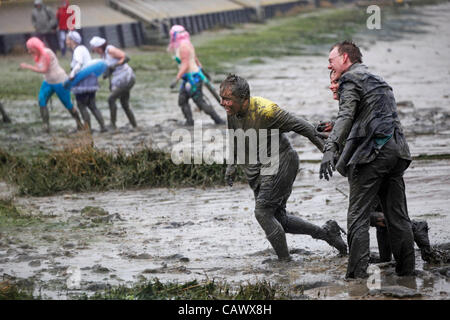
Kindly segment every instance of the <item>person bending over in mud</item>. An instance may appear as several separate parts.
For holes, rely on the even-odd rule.
[[[129,59],[123,51],[107,43],[105,39],[96,36],[91,39],[90,44],[94,52],[98,53],[106,62],[108,66],[108,70],[104,74],[104,78],[110,77],[110,86],[111,94],[108,99],[111,119],[111,128],[116,130],[117,110],[116,100],[119,99],[126,115],[131,125],[136,129],[137,125],[134,114],[129,105],[130,96],[130,92],[135,83],[135,75],[132,68],[128,64]]]
[[[4,108],[1,102],[0,103],[0,112],[2,116],[3,122],[6,123],[11,123],[11,121],[4,109]]]
[[[379,198],[377,197],[370,211],[370,226],[376,228],[376,232],[379,254],[379,258],[370,257],[370,263],[389,262],[392,258],[392,252],[389,241],[388,229],[386,225],[386,221],[384,216]],[[411,220],[414,240],[421,252],[421,256],[424,261],[429,262],[439,260],[438,253],[431,247],[428,234],[429,227],[426,221]],[[333,100],[339,100],[339,81],[340,75],[332,70],[330,73],[330,84],[329,88],[333,95]],[[319,123],[316,128],[319,132],[318,134],[325,139],[327,139],[334,125],[333,121],[324,121]]]
[[[92,130],[89,112],[88,109],[92,112],[99,124],[101,132],[107,131],[105,127],[103,117],[96,105],[96,92],[99,88],[97,77],[94,73],[81,81],[71,89],[75,95],[78,107],[85,124]],[[78,72],[89,64],[91,60],[91,56],[88,49],[83,45],[81,35],[76,31],[71,31],[67,34],[66,41],[67,47],[71,49],[73,53],[71,64],[71,72],[69,76],[70,80],[72,80]]]
[[[362,64],[362,55],[359,48],[352,42],[344,41],[333,46],[329,54],[329,64],[328,68],[341,75],[339,81],[339,110],[336,121],[329,137],[325,142],[324,153],[321,163],[319,177],[329,179],[335,169],[349,180],[350,190],[347,220],[349,255],[346,278],[368,278],[367,269],[369,261],[369,231],[371,206],[377,197],[380,199],[389,233],[390,246],[396,262],[396,273],[400,276],[415,275],[415,257],[412,227],[408,214],[403,176],[411,161],[411,155],[400,122],[392,89],[383,79],[370,73],[366,66]]]
[[[240,142],[234,144],[235,136],[231,137],[229,142],[233,144],[232,164],[228,165],[225,176],[227,183],[232,187],[236,172],[236,164],[243,164],[244,172],[255,197],[255,216],[280,260],[290,260],[285,233],[300,234],[307,234],[314,238],[323,240],[338,250],[340,254],[347,254],[347,247],[340,234],[341,229],[335,220],[328,220],[322,228],[286,212],[286,203],[292,191],[292,187],[299,168],[299,158],[297,153],[292,147],[285,133],[292,131],[306,137],[322,152],[323,140],[316,136],[314,126],[305,120],[294,116],[280,108],[276,103],[261,97],[251,97],[248,82],[243,78],[236,75],[229,75],[220,85],[221,104],[227,112],[228,129],[232,132],[244,132],[250,136],[253,134],[260,139],[256,143],[244,142],[245,146],[241,144],[241,150],[237,150]],[[270,157],[277,166],[275,170],[262,158],[270,149]],[[268,137],[265,141],[261,138],[266,132]]]
[[[173,25],[170,31],[170,43],[167,50],[174,55],[174,58],[179,65],[179,71],[175,79],[170,86],[173,89],[181,78],[183,81],[180,87],[179,94],[178,103],[186,120],[186,126],[193,126],[194,122],[189,101],[191,97],[198,107],[212,118],[216,124],[225,124],[225,121],[219,116],[211,105],[207,103],[203,95],[202,88],[205,77],[201,69],[201,65],[195,53],[195,49],[190,40],[189,34],[182,25]]]
[[[68,78],[67,74],[59,64],[57,58],[52,50],[46,47],[42,41],[36,37],[31,37],[26,43],[27,48],[29,53],[33,56],[36,66],[33,66],[26,63],[21,63],[20,66],[23,69],[27,69],[44,75],[44,80],[41,86],[38,99],[39,101],[40,111],[44,124],[44,129],[46,132],[50,132],[49,119],[49,114],[47,106],[48,101],[55,92],[60,100],[70,113],[76,122],[78,131],[84,128],[83,127],[76,107],[72,104],[70,91],[64,88],[63,84]]]

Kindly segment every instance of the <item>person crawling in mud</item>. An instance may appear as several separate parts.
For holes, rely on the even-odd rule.
[[[384,214],[383,215],[381,204],[379,198],[377,197],[370,211],[370,226],[376,228],[376,234],[378,245],[379,257],[374,257],[370,256],[370,263],[390,262],[392,258],[392,252],[389,240],[389,235]],[[427,262],[434,262],[440,260],[440,255],[436,250],[431,247],[428,234],[429,227],[426,221],[411,220],[414,240],[421,252],[422,259]],[[339,100],[339,81],[340,75],[331,69],[330,76],[330,84],[329,88],[333,95],[333,100]],[[334,126],[334,121],[321,121],[316,128],[319,133],[317,134],[326,139],[327,139]]]
[[[377,197],[381,203],[389,233],[390,246],[396,262],[395,272],[400,276],[415,275],[415,262],[414,241],[411,222],[408,215],[403,175],[411,161],[410,151],[402,130],[392,89],[381,77],[371,74],[362,62],[362,55],[359,48],[353,42],[345,41],[335,44],[330,50],[328,68],[340,75],[338,92],[339,98],[339,111],[333,128],[325,143],[324,152],[319,171],[319,177],[328,180],[332,174],[332,170],[336,170],[347,178],[350,186],[349,205],[347,219],[349,258],[346,275],[346,279],[359,278],[368,278],[367,269],[369,262],[369,231],[371,207]]]
[[[6,112],[4,109],[4,108],[1,102],[0,103],[0,112],[2,116],[2,119],[4,123],[11,123],[11,121]]]
[[[75,120],[77,125],[77,130],[82,130],[83,128],[77,108],[72,103],[70,91],[64,88],[63,84],[68,78],[68,76],[64,70],[59,64],[58,60],[55,54],[51,49],[47,48],[43,42],[36,37],[32,37],[25,43],[29,53],[33,56],[36,66],[25,63],[20,63],[20,68],[43,74],[44,80],[40,89],[38,99],[40,112],[44,123],[44,132],[50,132],[49,115],[47,104],[52,95],[56,93],[57,96]]]
[[[299,158],[297,153],[292,147],[285,133],[293,131],[307,138],[322,152],[323,140],[316,136],[314,126],[305,120],[294,116],[280,108],[276,103],[261,97],[251,97],[249,85],[245,79],[236,75],[229,75],[220,85],[221,104],[227,112],[228,130],[236,132],[240,129],[247,134],[260,137],[265,132],[275,136],[279,147],[273,150],[272,145],[268,147],[267,142],[273,143],[271,139],[254,143],[249,142],[242,146],[244,150],[238,150],[238,143],[234,144],[234,136],[230,140],[234,145],[233,162],[228,165],[225,176],[227,183],[232,187],[236,172],[236,164],[243,164],[244,172],[255,197],[255,216],[280,260],[287,261],[291,259],[287,244],[285,233],[300,234],[305,234],[317,239],[323,240],[343,254],[347,254],[347,246],[341,237],[341,229],[335,220],[330,220],[320,227],[291,214],[286,211],[286,203],[292,191],[292,187],[299,168]],[[262,163],[262,155],[266,153],[269,148],[272,160],[276,156],[277,170],[272,170],[266,162]],[[256,153],[257,162],[251,163],[252,153]]]
[[[167,50],[174,55],[174,58],[180,67],[175,79],[169,87],[174,89],[181,78],[183,81],[180,87],[178,100],[178,104],[186,120],[186,126],[193,126],[194,122],[189,99],[192,98],[196,105],[213,119],[216,124],[225,124],[225,121],[217,114],[212,105],[207,102],[203,95],[202,88],[205,77],[201,69],[201,65],[195,53],[195,49],[190,40],[190,36],[183,26],[179,25],[173,25],[170,31],[170,43]]]

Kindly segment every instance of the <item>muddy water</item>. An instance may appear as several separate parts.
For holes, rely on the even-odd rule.
[[[328,299],[381,299],[402,296],[406,298],[447,299],[450,289],[447,266],[425,265],[416,251],[417,278],[400,279],[395,276],[391,265],[380,265],[383,292],[369,294],[366,282],[344,282],[346,260],[324,242],[300,235],[287,235],[289,247],[295,251],[292,262],[283,264],[273,261],[275,255],[253,215],[253,196],[247,185],[237,185],[232,188],[198,189],[157,189],[68,195],[43,198],[16,198],[18,205],[43,216],[43,222],[20,228],[5,228],[0,231],[0,272],[4,278],[13,277],[28,279],[37,283],[36,291],[50,298],[66,298],[83,291],[91,293],[110,284],[131,284],[143,279],[157,277],[162,280],[218,279],[233,282],[268,280],[289,286],[298,296],[302,293],[311,298]],[[399,111],[413,154],[447,154],[450,140],[449,95],[450,60],[445,57],[450,46],[448,31],[450,16],[450,4],[425,8],[422,15],[411,14],[397,18],[410,21],[411,29],[395,30],[395,19],[384,32],[374,35],[367,32],[360,35],[364,45],[364,61],[374,72],[383,76],[393,86],[399,106]],[[267,59],[265,64],[257,65],[239,64],[234,71],[250,80],[252,95],[260,95],[276,101],[282,107],[312,121],[327,119],[336,114],[337,104],[328,92],[327,48],[318,48],[322,56],[291,57],[275,60]],[[135,87],[134,107],[141,120],[141,128],[130,130],[124,115],[119,115],[120,130],[104,134],[94,133],[94,142],[99,148],[137,147],[143,143],[170,150],[172,129],[183,128],[181,113],[176,105],[177,93],[161,89],[141,93],[145,87]],[[428,220],[432,244],[449,243],[450,212],[448,208],[449,160],[415,161],[405,175],[410,218]],[[288,204],[288,210],[320,226],[329,219],[335,219],[345,230],[348,186],[344,177],[334,177],[334,184],[318,180],[318,164],[303,162]],[[38,112],[22,110],[32,101],[11,102],[15,108],[12,115],[25,123],[9,136],[16,143],[36,143],[64,143],[67,139],[64,134],[73,124],[62,108],[54,106],[52,122],[58,129],[51,137],[40,133]],[[291,140],[302,160],[319,160],[321,155],[303,138],[290,134]],[[81,274],[80,290],[67,290],[70,267],[78,268]],[[108,212],[109,216],[87,217],[80,212],[87,206],[101,207]],[[194,112],[195,121],[201,120],[204,128],[219,129],[205,114]],[[371,251],[376,252],[375,230],[371,230]],[[107,120],[106,104],[99,100],[100,107]],[[0,189],[6,195],[7,186],[2,185]],[[225,115],[216,103],[216,110]],[[158,102],[152,96],[162,97]],[[138,99],[144,96],[146,103]]]
[[[81,275],[81,288],[89,293],[108,284],[130,284],[139,280],[157,277],[162,280],[183,281],[194,279],[214,279],[234,282],[268,280],[288,286],[299,294],[303,286],[306,296],[325,298],[369,298],[366,283],[344,282],[346,260],[324,242],[301,235],[287,235],[290,250],[297,249],[293,255],[294,261],[280,264],[274,260],[275,255],[253,215],[252,193],[246,185],[237,185],[232,188],[167,190],[157,189],[58,196],[46,198],[20,198],[16,200],[20,207],[32,208],[35,214],[52,217],[44,218],[45,224],[38,224],[16,230],[2,230],[0,273],[15,277],[33,279],[44,294],[54,298],[63,298],[80,290],[66,290],[67,272],[68,267],[80,268]],[[450,242],[448,230],[450,223],[447,195],[448,191],[441,187],[450,183],[449,178],[440,174],[450,169],[449,160],[416,162],[408,172],[406,179],[408,202],[411,219],[427,219],[430,227],[430,238],[433,244]],[[319,226],[329,219],[334,219],[346,229],[345,220],[348,186],[344,178],[337,177],[335,185],[318,180],[316,164],[303,164],[288,203],[288,210]],[[400,285],[420,293],[422,298],[448,298],[450,287],[448,277],[438,274],[440,266],[424,265],[417,250],[416,259],[420,275],[406,284],[392,275],[393,266],[383,268],[384,285]],[[109,221],[93,223],[80,212],[87,206],[97,206],[109,212]],[[371,251],[376,252],[375,230],[371,230]]]

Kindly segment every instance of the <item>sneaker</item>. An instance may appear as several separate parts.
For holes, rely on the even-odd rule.
[[[336,221],[332,220],[328,220],[322,228],[326,231],[327,235],[327,237],[325,240],[330,246],[334,247],[338,250],[341,255],[347,255],[347,246],[341,236],[341,232],[345,233],[346,234],[344,230],[338,225]]]

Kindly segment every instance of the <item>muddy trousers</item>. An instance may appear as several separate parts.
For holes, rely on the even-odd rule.
[[[133,127],[137,127],[137,125],[134,114],[130,107],[129,103],[130,97],[130,92],[135,83],[134,78],[127,86],[120,88],[115,89],[108,98],[108,102],[110,110],[111,122],[112,127],[116,128],[117,113],[117,109],[116,100],[119,99],[126,115],[130,123]]]
[[[379,197],[385,218],[385,222],[389,231],[389,238],[390,246],[396,262],[396,271],[398,275],[409,275],[414,274],[415,266],[415,258],[413,236],[411,222],[408,216],[403,174],[410,162],[396,156],[396,142],[392,138],[380,151],[375,160],[367,164],[358,165],[349,170],[348,179],[350,187],[349,207],[347,219],[349,256],[346,278],[364,278],[368,276],[366,272],[369,261],[369,238],[370,216],[373,202]]]
[[[178,103],[186,120],[186,125],[193,125],[194,123],[190,104],[189,103],[189,99],[192,98],[197,106],[201,110],[207,114],[213,119],[216,124],[221,124],[225,123],[216,112],[212,106],[208,103],[206,101],[203,96],[202,90],[202,86],[200,84],[196,91],[192,96],[184,87],[181,88],[179,94]]]
[[[96,119],[99,124],[102,132],[106,130],[103,117],[96,105],[96,91],[92,92],[88,92],[77,94],[75,94],[78,108],[84,121],[89,127],[91,130],[91,125],[90,116],[88,110],[89,109],[92,113]]]
[[[315,239],[325,240],[327,237],[327,233],[323,228],[306,221],[297,216],[291,215],[286,212],[285,208],[255,208],[255,216],[258,222],[263,229],[266,235],[268,240],[271,244],[280,260],[284,260],[289,258],[289,253],[285,233],[297,234],[302,234],[309,235]]]
[[[422,257],[431,251],[430,243],[428,237],[428,227],[425,221],[421,221],[411,220],[412,229],[414,241],[422,253]],[[387,227],[376,226],[376,233],[378,245],[379,250],[380,262],[387,262],[391,261],[392,256],[392,252],[389,239],[389,233]]]
[[[280,163],[278,171],[275,175],[260,176],[260,180],[256,183],[249,182],[254,192],[256,205],[255,206],[255,216],[258,222],[264,231],[268,240],[271,244],[280,260],[284,260],[289,259],[289,253],[285,233],[300,234],[306,234],[316,239],[320,239],[324,240],[327,236],[326,231],[322,228],[286,212],[286,203],[292,191],[292,187],[298,171],[299,161],[297,153],[293,150],[289,150],[280,154]]]
[[[50,132],[49,117],[49,112],[47,107],[39,107],[42,120],[43,120],[44,125],[44,129],[46,132]],[[69,112],[76,122],[77,128],[79,130],[83,129],[83,128],[80,117],[78,111],[75,107],[70,108],[72,109],[68,109]]]
[[[3,122],[8,123],[12,122],[11,121],[7,114],[6,113],[0,101],[0,113],[2,116]]]

